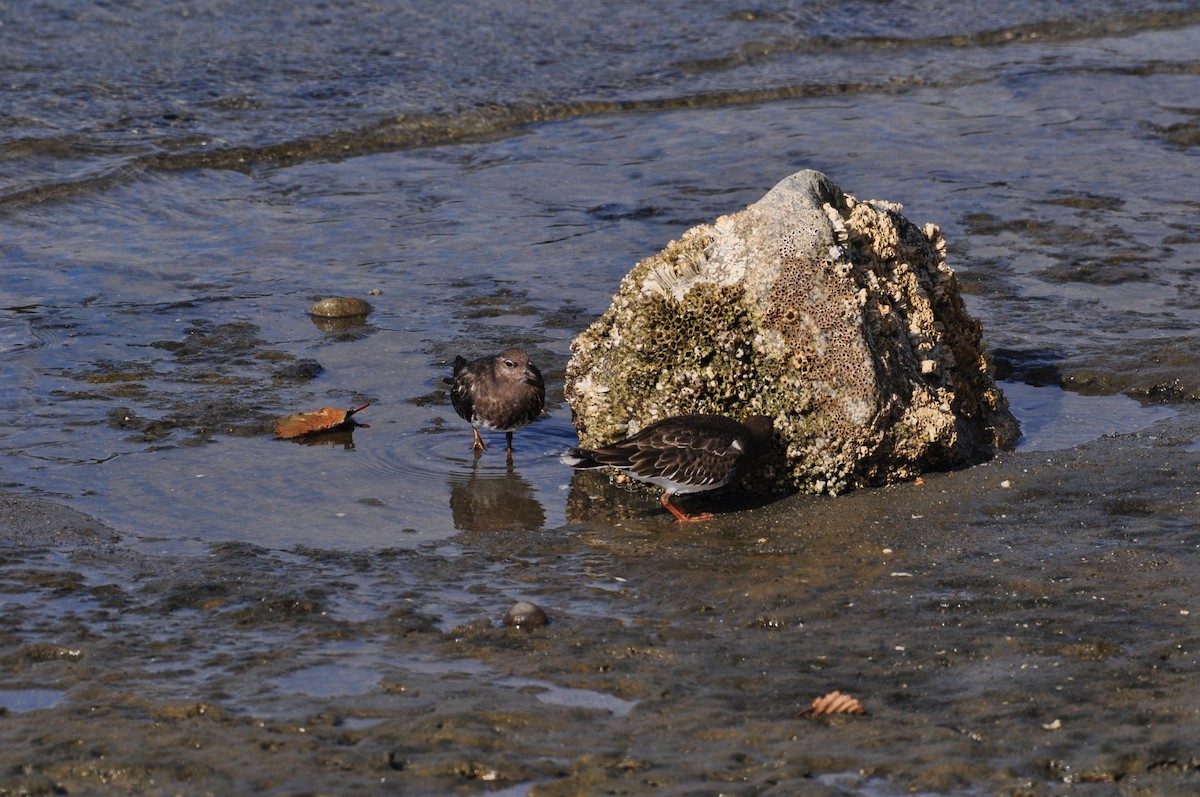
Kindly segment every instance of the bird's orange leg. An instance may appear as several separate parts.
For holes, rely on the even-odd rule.
[[[663,506],[675,516],[678,522],[697,522],[711,519],[715,516],[708,512],[692,515],[689,514],[682,509],[671,502],[669,493],[664,492],[660,499]]]
[[[507,464],[513,464],[513,449],[512,444],[513,436],[513,432],[510,431],[506,433],[507,448],[506,446],[506,456]]]
[[[477,451],[482,451],[487,449],[488,447],[479,434],[476,428],[472,427],[474,438],[473,449]]]

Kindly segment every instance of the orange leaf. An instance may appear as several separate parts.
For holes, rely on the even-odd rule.
[[[365,404],[357,408],[349,410],[344,410],[328,407],[313,411],[293,414],[275,420],[275,438],[280,439],[288,439],[305,435],[314,434],[365,425],[356,423],[351,416],[370,405]]]
[[[811,707],[800,712],[795,716],[802,717],[810,717],[835,714],[865,714],[866,710],[858,700],[851,696],[836,690],[814,700]]]

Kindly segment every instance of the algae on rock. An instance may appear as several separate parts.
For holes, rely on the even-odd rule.
[[[642,260],[625,276],[609,310],[574,340],[564,388],[583,445],[607,444],[668,416],[689,413],[772,416],[781,446],[754,476],[756,485],[829,494],[909,478],[923,472],[979,462],[1016,440],[1020,430],[993,378],[979,323],[967,313],[938,228],[930,223],[920,230],[900,214],[901,206],[881,201],[861,202],[843,192],[821,173],[803,170],[781,181],[763,199],[741,211],[693,228],[656,255]]]

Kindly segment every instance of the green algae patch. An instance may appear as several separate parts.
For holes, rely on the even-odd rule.
[[[100,360],[81,369],[61,373],[82,388],[54,390],[56,398],[110,404],[103,416],[95,421],[125,433],[124,442],[158,447],[203,445],[219,435],[254,437],[272,434],[272,406],[278,406],[280,390],[312,381],[323,371],[319,361],[298,358],[263,339],[259,327],[249,322],[216,323],[205,319],[197,319],[184,326],[178,339],[160,339],[137,345],[144,355],[135,360]]]

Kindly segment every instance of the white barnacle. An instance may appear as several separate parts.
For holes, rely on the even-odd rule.
[[[834,232],[834,236],[838,242],[846,242],[849,238],[849,234],[839,211],[833,207],[828,203],[823,203],[823,209],[829,219]]]
[[[662,263],[653,267],[643,283],[643,292],[656,294],[663,298],[670,298],[672,294],[672,288],[679,279],[675,271],[669,264]]]
[[[673,264],[664,262],[654,266],[643,282],[643,292],[655,293],[663,298],[681,300],[702,272],[708,260],[702,252],[691,258],[679,257]]]

